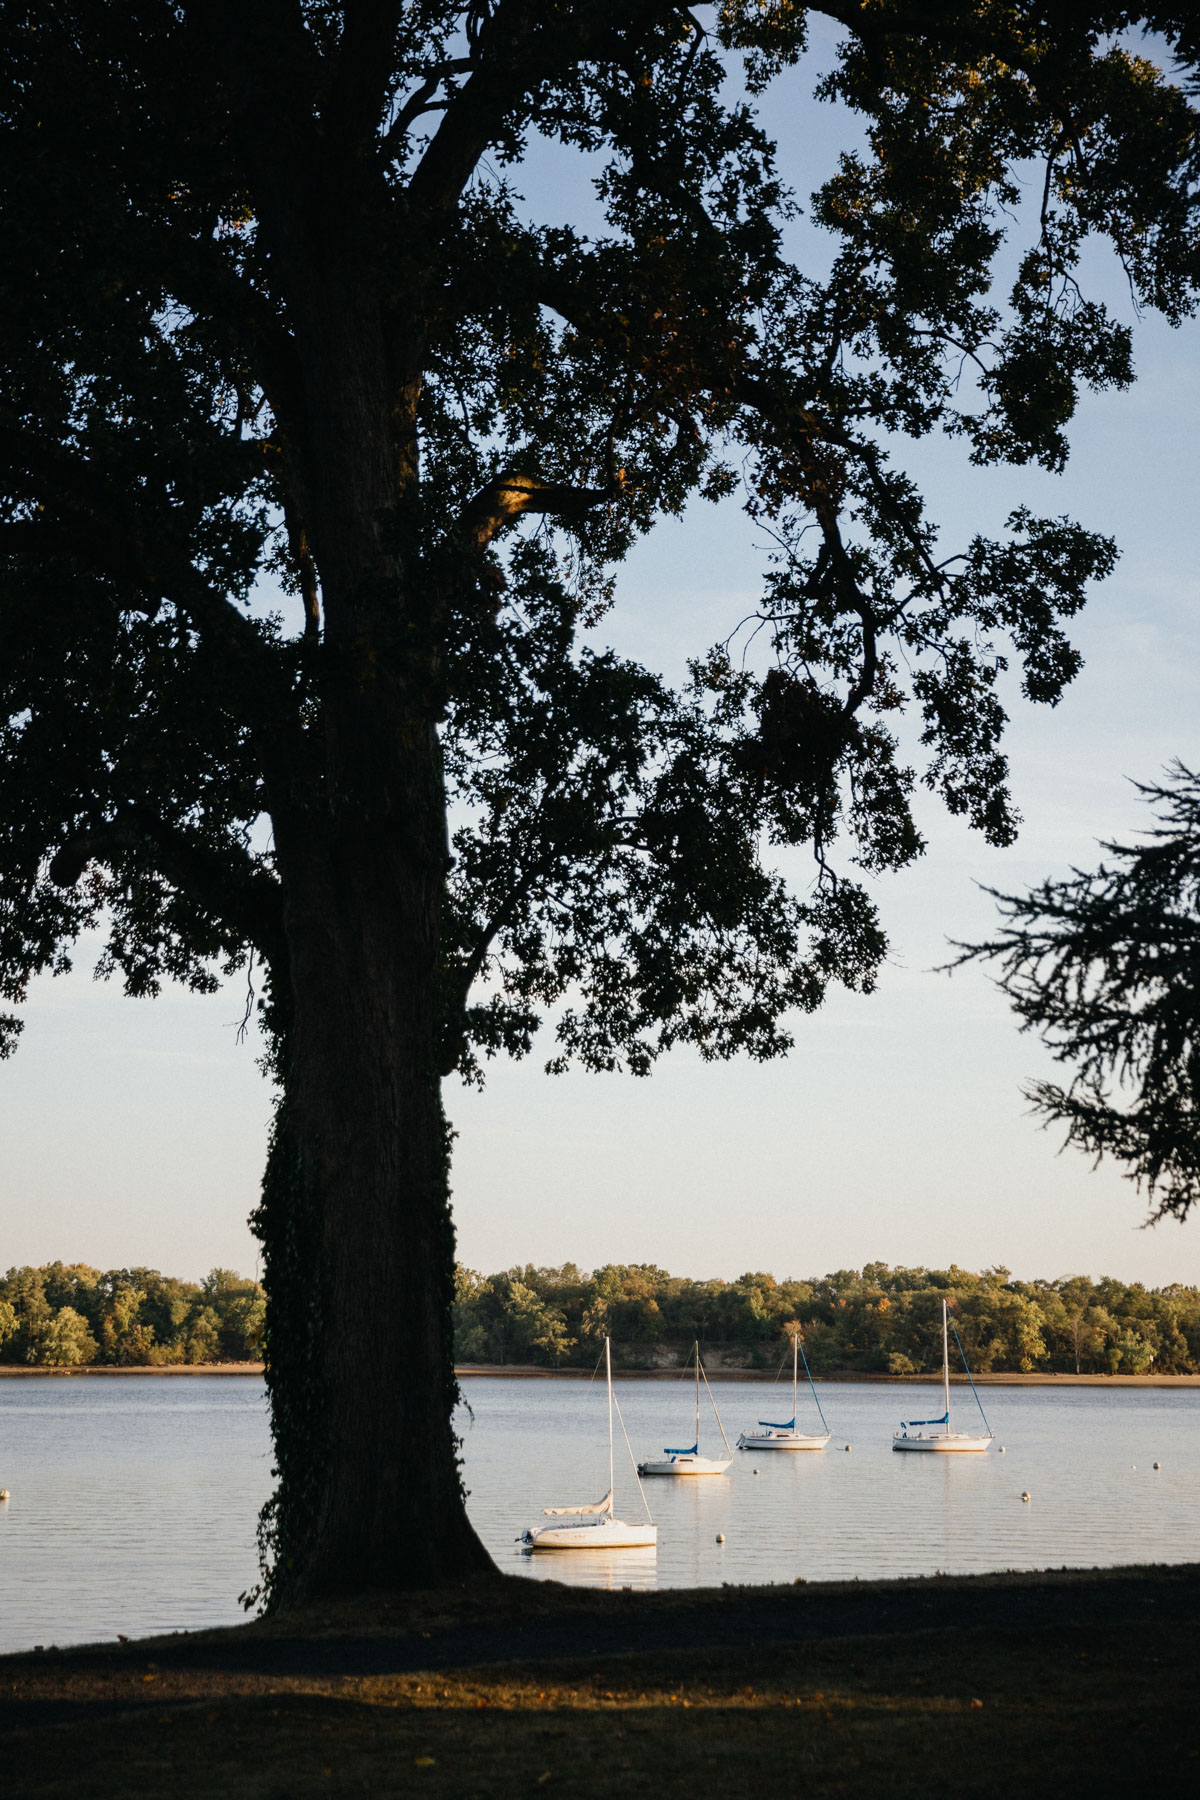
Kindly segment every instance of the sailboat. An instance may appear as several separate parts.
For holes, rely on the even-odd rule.
[[[947,1302],[943,1298],[942,1309],[944,1415],[938,1418],[918,1421],[901,1422],[901,1429],[893,1434],[893,1451],[947,1453],[987,1452],[993,1436],[977,1392],[956,1329],[955,1335],[972,1390],[987,1432],[985,1437],[950,1430],[950,1409]],[[928,1426],[942,1429],[925,1430]]]
[[[824,1450],[831,1437],[797,1332],[793,1337],[793,1410],[791,1419],[785,1423],[758,1420],[759,1431],[740,1434],[737,1447],[741,1450],[789,1451]],[[798,1357],[803,1357],[806,1376],[824,1429],[823,1434],[808,1434],[798,1431],[796,1426],[797,1410]]]
[[[595,1503],[543,1508],[543,1516],[570,1520],[566,1524],[527,1528],[518,1540],[529,1551],[605,1550],[657,1546],[657,1531],[642,1493],[643,1504],[646,1508],[646,1523],[628,1524],[614,1516],[613,1451],[614,1447],[613,1424],[614,1400],[612,1379],[610,1339],[606,1336],[604,1342],[608,1408],[608,1441],[609,1487],[603,1499]]]
[[[638,1465],[638,1473],[642,1476],[686,1477],[725,1474],[731,1466],[733,1458],[713,1395],[702,1367],[697,1340],[694,1346],[695,1380],[694,1444],[688,1449],[664,1449],[660,1460],[646,1461]],[[715,1415],[726,1453],[725,1458],[711,1458],[699,1455],[700,1383],[702,1378]]]

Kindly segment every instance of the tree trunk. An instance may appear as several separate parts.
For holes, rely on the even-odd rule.
[[[451,1419],[456,1394],[452,1337],[454,1239],[449,1207],[447,1137],[436,1067],[438,906],[445,854],[436,867],[388,821],[370,822],[351,806],[332,831],[280,834],[293,988],[284,1113],[277,1132],[262,1219],[268,1256],[269,1352],[280,1486],[271,1532],[276,1561],[271,1602],[289,1604],[316,1595],[426,1586],[494,1566],[466,1517]],[[425,755],[437,757],[433,731]]]
[[[327,629],[322,684],[323,768],[274,814],[290,981],[284,1106],[263,1215],[266,1237],[279,1246],[277,1280],[268,1265],[272,1399],[280,1487],[267,1533],[276,1562],[269,1590],[275,1604],[317,1595],[424,1586],[494,1567],[466,1516],[451,1416],[456,1397],[452,1337],[454,1242],[448,1191],[448,1135],[439,1093],[440,915],[447,865],[445,802],[427,631],[402,604],[400,571],[380,546],[383,495],[377,473],[363,483],[367,518],[341,524],[353,580],[337,581],[337,554],[323,568]]]
[[[271,798],[289,968],[283,1104],[260,1217],[267,1253],[269,1374],[280,1486],[263,1533],[275,1563],[268,1587],[273,1604],[324,1594],[422,1586],[494,1567],[466,1517],[451,1415],[457,1394],[452,1357],[454,1246],[439,1069],[440,912],[447,866],[445,799],[437,729],[438,621],[418,574],[416,432],[420,332],[406,348],[385,329],[383,299],[395,280],[375,267],[382,216],[353,157],[316,155],[300,180],[273,140],[262,149],[265,230],[276,257],[303,372],[304,400],[282,437],[297,516],[303,519],[319,571],[323,628],[311,665],[321,712],[311,736],[312,767],[286,771]]]

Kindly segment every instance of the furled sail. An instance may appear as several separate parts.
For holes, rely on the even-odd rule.
[[[611,1514],[613,1507],[613,1493],[611,1488],[601,1502],[564,1507],[549,1507],[542,1509],[545,1516],[553,1516]]]

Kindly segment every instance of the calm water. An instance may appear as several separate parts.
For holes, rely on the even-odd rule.
[[[820,1390],[834,1438],[825,1454],[738,1454],[729,1477],[645,1484],[660,1529],[658,1551],[526,1557],[514,1540],[543,1506],[599,1499],[608,1485],[604,1391],[600,1384],[482,1378],[465,1383],[473,1416],[461,1418],[471,1514],[502,1570],[613,1586],[692,1585],[1200,1559],[1200,1390],[987,1389],[983,1396],[1004,1455],[954,1458],[893,1455],[889,1441],[896,1418],[936,1413],[939,1389],[828,1384]],[[254,1378],[137,1378],[0,1382],[0,1482],[13,1496],[0,1510],[0,1650],[103,1639],[237,1621],[237,1595],[255,1580],[254,1520],[271,1483],[264,1389]],[[616,1390],[634,1448],[641,1457],[690,1438],[691,1392],[683,1383],[622,1381]],[[782,1388],[714,1382],[730,1441],[759,1415],[785,1416],[788,1397]],[[637,1487],[618,1431],[617,1496],[621,1516],[639,1517]],[[956,1423],[969,1426],[971,1401],[955,1390]],[[702,1425],[702,1449],[718,1447],[710,1416]]]

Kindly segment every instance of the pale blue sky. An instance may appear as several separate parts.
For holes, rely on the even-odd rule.
[[[650,1079],[542,1075],[539,1059],[495,1069],[482,1095],[451,1088],[447,1099],[457,1130],[455,1201],[462,1258],[486,1270],[519,1262],[655,1261],[681,1274],[733,1276],[750,1267],[801,1275],[865,1262],[1005,1264],[1020,1274],[1109,1273],[1149,1282],[1200,1281],[1200,1222],[1139,1232],[1145,1209],[1129,1183],[1066,1152],[1027,1115],[1019,1084],[1047,1064],[981,973],[935,974],[949,938],[986,934],[993,914],[976,883],[1018,888],[1096,858],[1095,839],[1136,830],[1142,817],[1127,778],[1153,778],[1172,755],[1196,761],[1200,640],[1197,600],[1200,321],[1175,332],[1150,319],[1137,332],[1138,385],[1131,394],[1089,397],[1080,409],[1068,473],[970,471],[959,451],[927,445],[905,459],[924,481],[949,540],[994,527],[1019,500],[1114,533],[1123,559],[1075,628],[1088,666],[1055,713],[1015,704],[1009,747],[1024,830],[1013,849],[995,853],[928,802],[921,817],[931,845],[922,865],[877,887],[894,954],[874,998],[839,997],[798,1027],[796,1052],[783,1064],[704,1067],[690,1053],[670,1057]],[[244,1221],[257,1196],[269,1102],[250,1045],[235,1042],[243,998],[237,986],[206,1000],[178,993],[136,1004],[81,974],[37,986],[19,1055],[0,1069],[0,1128],[5,1146],[0,1266],[61,1258],[108,1266],[142,1263],[192,1277],[219,1263],[252,1272],[256,1253]],[[659,529],[625,568],[609,630],[621,649],[663,668],[723,635],[753,603],[762,551],[734,510],[702,507]],[[792,178],[807,192],[838,141],[835,119],[793,106],[794,86],[770,105]],[[1121,285],[1104,275],[1105,289],[1122,306]]]

